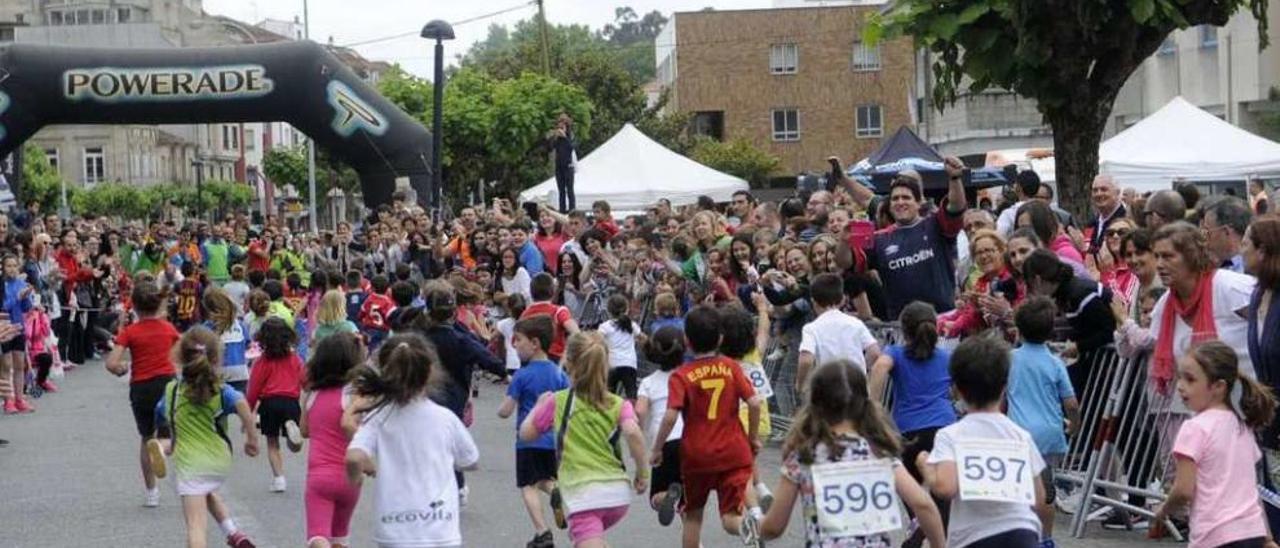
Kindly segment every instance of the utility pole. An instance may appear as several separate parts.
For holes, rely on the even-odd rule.
[[[537,0],[538,16],[539,21],[542,46],[542,58],[544,75],[548,77],[551,75],[550,68],[547,22],[544,6],[544,0]]]
[[[308,136],[308,177],[309,199],[309,223],[312,234],[318,234],[318,223],[317,219],[318,215],[317,206],[315,147],[314,139]],[[304,14],[304,38],[309,40],[309,11],[308,0],[303,0]]]

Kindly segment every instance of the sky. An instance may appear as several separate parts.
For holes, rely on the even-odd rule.
[[[332,36],[335,44],[342,45],[412,32],[411,36],[355,47],[361,54],[370,59],[398,63],[407,70],[420,76],[429,77],[434,70],[432,42],[417,36],[423,25],[435,18],[455,22],[527,4],[524,8],[490,18],[455,26],[457,40],[445,43],[446,65],[473,43],[484,39],[489,25],[494,23],[512,25],[522,19],[534,17],[537,8],[528,0],[309,0],[310,39],[324,43]],[[772,0],[545,0],[548,21],[553,24],[586,24],[595,30],[613,21],[615,7],[630,6],[639,16],[656,9],[668,16],[675,11],[695,11],[708,7],[719,9],[745,9],[771,7]],[[266,18],[292,20],[295,16],[302,17],[304,0],[204,0],[204,8],[207,13],[226,16],[250,23],[256,23]]]

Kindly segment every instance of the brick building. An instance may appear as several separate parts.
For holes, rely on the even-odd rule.
[[[685,12],[676,13],[656,39],[657,81],[671,90],[669,108],[694,114],[693,131],[720,139],[744,138],[781,159],[780,176],[807,171],[826,172],[826,157],[836,155],[851,163],[878,149],[882,140],[900,126],[913,124],[911,94],[915,59],[909,38],[882,42],[874,48],[861,43],[861,34],[867,17],[879,8],[874,5],[750,10]]]

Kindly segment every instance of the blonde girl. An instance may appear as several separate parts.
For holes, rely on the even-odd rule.
[[[609,368],[608,346],[599,332],[579,332],[569,338],[562,364],[572,380],[570,388],[542,396],[520,428],[520,438],[531,442],[544,433],[554,430],[559,454],[559,486],[552,494],[552,506],[557,516],[567,514],[571,540],[577,548],[606,548],[605,531],[617,524],[625,515],[633,495],[646,492],[650,472],[648,467],[638,465],[632,480],[627,479],[618,438],[611,439],[611,434],[620,430],[635,463],[649,463],[644,438],[631,403],[608,391],[607,380]]]
[[[247,353],[250,342],[248,325],[242,320],[237,318],[237,308],[231,297],[224,291],[215,286],[207,289],[202,299],[205,320],[202,325],[219,337],[223,346],[221,369],[220,373],[223,381],[242,394],[246,393],[249,376]]]
[[[358,334],[358,327],[348,319],[344,294],[339,290],[333,289],[324,293],[316,313],[316,327],[310,342],[311,349],[317,347],[322,339],[336,333],[345,333]]]

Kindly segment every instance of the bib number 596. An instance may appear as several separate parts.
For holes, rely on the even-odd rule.
[[[887,459],[816,464],[811,467],[818,514],[818,524],[824,536],[834,538],[871,535],[900,529],[902,523],[893,475],[893,462]]]

